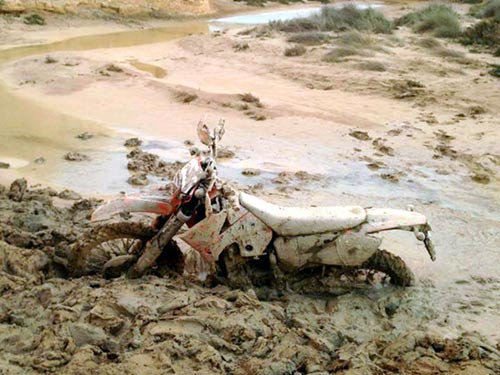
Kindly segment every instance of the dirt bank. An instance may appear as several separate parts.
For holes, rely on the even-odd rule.
[[[13,0],[4,0],[0,6],[0,12],[15,14],[31,12],[46,12],[60,14],[85,14],[92,13],[104,15],[115,15],[127,17],[134,16],[154,16],[195,15],[205,14],[211,12],[211,6],[209,0],[194,0],[189,2],[176,0],[110,0],[53,0],[49,1]]]

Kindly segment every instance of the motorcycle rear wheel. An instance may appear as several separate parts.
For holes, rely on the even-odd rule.
[[[390,283],[397,286],[407,287],[413,285],[415,281],[415,277],[413,273],[401,258],[385,250],[380,250],[377,251],[358,268],[363,269],[367,269],[382,272],[390,277]]]
[[[70,274],[75,277],[91,274],[101,274],[106,277],[116,277],[128,268],[133,265],[142,253],[145,243],[157,233],[152,227],[140,222],[120,222],[97,226],[82,234],[71,247],[67,267]],[[178,261],[178,258],[182,258],[180,251],[174,243],[170,242],[169,247],[175,247],[175,255],[169,251],[172,260]]]

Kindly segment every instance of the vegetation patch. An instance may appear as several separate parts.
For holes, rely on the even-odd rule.
[[[111,64],[106,67],[106,70],[112,72],[119,73],[123,72],[123,69],[117,65]]]
[[[340,62],[342,61],[347,57],[359,55],[357,56],[367,56],[366,52],[365,52],[361,50],[349,47],[338,47],[333,49],[323,56],[323,61],[334,63]]]
[[[471,7],[470,14],[478,18],[493,18],[500,22],[500,0],[490,0],[484,1],[482,3],[475,6]]]
[[[464,45],[478,45],[483,46],[489,49],[493,50],[495,55],[500,55],[500,22],[494,18],[490,18],[481,21],[470,27],[466,29],[462,38],[461,41]]]
[[[453,38],[461,35],[461,29],[458,12],[457,14],[450,6],[442,4],[432,4],[424,8],[410,13],[396,20],[396,26],[410,26],[415,32],[422,33],[432,33],[435,37]]]
[[[440,41],[432,37],[424,37],[417,42],[418,45],[424,48],[428,48],[430,49],[434,48],[441,47],[441,45]]]
[[[44,25],[46,24],[45,19],[41,16],[37,14],[31,14],[33,15],[26,16],[24,19],[24,23],[28,25]]]
[[[45,60],[43,61],[47,64],[53,64],[58,62],[59,61],[54,58],[50,56],[46,56]]]
[[[488,71],[489,74],[497,78],[500,78],[500,65],[492,65],[492,69]]]
[[[192,102],[199,98],[198,97],[198,95],[196,95],[196,94],[183,91],[179,91],[175,93],[175,97],[179,102],[187,104]]]
[[[328,7],[323,7],[320,13],[304,18],[300,18],[287,21],[280,21],[270,22],[269,27],[286,32],[326,31],[333,31],[337,32],[351,30],[358,30],[379,33],[388,33],[392,32],[393,26],[391,22],[385,18],[383,14],[370,8],[366,9],[359,9],[351,4],[341,8]]]
[[[302,45],[296,45],[285,49],[284,54],[285,56],[290,57],[301,56],[305,54],[306,52],[306,48]]]
[[[243,102],[248,103],[260,104],[260,99],[252,94],[250,93],[245,93],[240,95],[240,98]]]
[[[434,38],[430,37],[426,37],[421,39],[416,43],[423,48],[429,49],[431,53],[437,56],[445,58],[450,58],[458,60],[461,62],[468,62],[463,52],[447,48],[442,45],[440,41]]]
[[[368,35],[359,32],[355,30],[341,34],[338,40],[339,44],[341,44],[348,47],[364,49],[381,49],[377,45],[376,41]]]
[[[386,71],[386,68],[384,64],[380,62],[376,61],[365,61],[356,65],[356,68],[362,70],[369,71],[382,72]]]
[[[331,39],[329,36],[321,32],[310,31],[312,32],[300,32],[293,35],[286,40],[291,43],[296,43],[308,45],[319,45],[327,42]]]

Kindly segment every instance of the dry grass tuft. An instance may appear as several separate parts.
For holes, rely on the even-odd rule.
[[[291,43],[296,43],[308,45],[318,45],[326,43],[330,40],[329,36],[321,32],[302,32],[292,35],[286,40]]]
[[[356,65],[356,68],[362,70],[380,72],[385,72],[386,68],[384,64],[380,62],[376,61],[365,61]]]
[[[289,32],[322,31],[335,31],[337,32],[349,30],[359,30],[380,33],[391,33],[393,28],[392,23],[381,13],[371,8],[365,9],[359,9],[353,5],[348,5],[341,8],[328,7],[328,6],[322,8],[320,13],[304,18],[293,19],[288,21],[270,22],[269,27],[282,31]]]
[[[304,46],[300,45],[296,45],[285,49],[284,54],[285,56],[290,57],[302,56],[303,55],[306,53],[306,49]]]
[[[395,21],[397,26],[410,26],[415,32],[422,33],[430,33],[437,37],[453,38],[461,35],[461,29],[459,16],[449,5],[441,4],[432,4],[424,8],[407,14]]]
[[[355,48],[345,47],[338,47],[333,49],[323,56],[323,61],[334,63],[343,61],[346,57],[355,56],[367,56],[366,52]]]

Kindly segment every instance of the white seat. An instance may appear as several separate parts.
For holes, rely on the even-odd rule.
[[[240,193],[239,199],[241,205],[253,214],[271,228],[279,235],[284,236],[295,236],[338,231],[354,227],[362,223],[366,220],[366,211],[360,206],[309,207],[283,207],[269,203],[254,196],[244,193]]]

